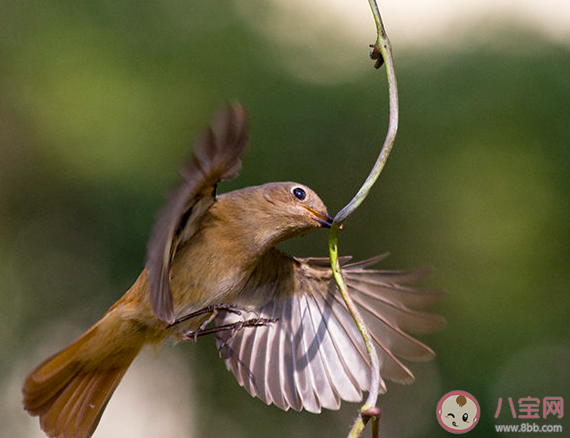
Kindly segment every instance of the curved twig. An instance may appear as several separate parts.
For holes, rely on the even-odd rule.
[[[357,209],[367,196],[378,178],[386,162],[395,141],[398,127],[399,116],[398,95],[397,85],[390,43],[382,21],[376,0],[368,0],[375,20],[377,31],[377,40],[370,55],[372,59],[376,60],[375,67],[380,68],[385,62],[389,91],[389,122],[387,134],[384,143],[377,159],[369,175],[355,196],[335,217],[329,235],[329,249],[331,265],[335,279],[348,309],[356,323],[365,342],[371,365],[371,372],[370,387],[368,397],[360,412],[360,415],[349,434],[349,438],[355,438],[360,436],[368,420],[373,419],[372,435],[377,438],[379,434],[379,425],[380,409],[376,407],[379,389],[380,379],[379,361],[376,351],[363,320],[349,294],[343,278],[338,258],[338,232],[345,220]]]

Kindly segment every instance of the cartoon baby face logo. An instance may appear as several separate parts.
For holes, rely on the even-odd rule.
[[[448,393],[441,398],[438,404],[436,414],[439,422],[442,427],[449,432],[457,434],[466,433],[475,427],[480,416],[480,408],[476,399],[470,394],[464,391],[457,390]]]

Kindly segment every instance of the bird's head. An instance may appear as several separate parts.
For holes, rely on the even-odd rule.
[[[277,223],[288,228],[294,229],[300,233],[307,232],[315,228],[322,227],[330,228],[333,220],[328,214],[327,209],[323,202],[315,192],[307,186],[293,182],[281,182],[277,183],[269,183],[262,186],[263,190],[263,197],[267,203],[266,208],[274,216]]]
[[[333,219],[328,215],[327,209],[323,202],[315,192],[305,185],[293,182],[275,182],[239,190],[223,195],[230,197],[233,205],[232,211],[237,215],[233,218],[240,222],[240,227],[254,243],[265,249],[290,238],[304,234],[321,227],[330,228]]]

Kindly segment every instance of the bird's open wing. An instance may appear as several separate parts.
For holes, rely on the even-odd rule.
[[[280,408],[320,412],[321,408],[338,409],[342,400],[357,402],[362,399],[362,391],[369,388],[370,366],[362,338],[344,303],[333,277],[330,266],[321,259],[299,259],[291,257],[274,249],[264,257],[240,297],[239,304],[256,307],[260,312],[239,316],[230,313],[220,314],[215,320],[216,325],[232,323],[244,318],[277,318],[276,322],[265,326],[220,332],[217,336],[217,344],[228,368],[249,393],[269,404],[273,403]],[[352,297],[358,306],[374,341],[381,364],[381,392],[386,390],[383,378],[402,383],[411,383],[414,378],[411,372],[398,358],[410,360],[426,360],[435,355],[431,349],[406,333],[424,334],[441,329],[445,323],[442,317],[420,311],[444,295],[443,291],[418,289],[407,285],[421,280],[429,274],[429,270],[399,271],[366,269],[388,255],[383,255],[365,261],[343,265],[344,276]]]
[[[194,148],[193,155],[180,172],[183,182],[169,197],[165,206],[158,217],[148,245],[146,264],[148,278],[150,286],[150,300],[154,313],[163,320],[170,322],[174,321],[173,299],[169,283],[170,264],[179,245],[190,238],[195,233],[204,214],[215,200],[216,184],[221,180],[236,177],[241,169],[240,157],[248,142],[247,112],[239,103],[233,106],[227,105],[215,116],[210,128],[197,139]]]

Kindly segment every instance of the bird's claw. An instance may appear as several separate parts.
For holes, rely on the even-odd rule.
[[[242,316],[242,313],[249,313],[251,312],[257,314],[257,312],[253,309],[228,303],[223,303],[205,307],[197,311],[192,312],[177,319],[173,322],[167,325],[166,328],[168,329],[196,317],[206,314],[210,314],[210,315],[205,322],[201,324],[200,329],[204,329],[220,312],[225,312],[232,313],[238,316]]]
[[[266,326],[277,321],[277,318],[252,318],[249,319],[221,325],[210,328],[202,328],[202,325],[198,330],[192,331],[188,331],[181,335],[181,340],[195,340],[199,337],[211,334],[219,333],[227,331],[231,331],[230,337],[223,342],[218,349],[219,352],[231,342],[239,331],[245,328],[254,327]]]
[[[231,334],[229,338],[223,341],[218,348],[218,352],[221,357],[221,350],[228,346],[235,337],[239,331],[245,328],[250,327],[255,327],[266,326],[273,323],[277,322],[279,320],[276,318],[255,318],[228,324],[221,326],[216,327],[221,328],[220,333],[222,331],[231,330]]]

